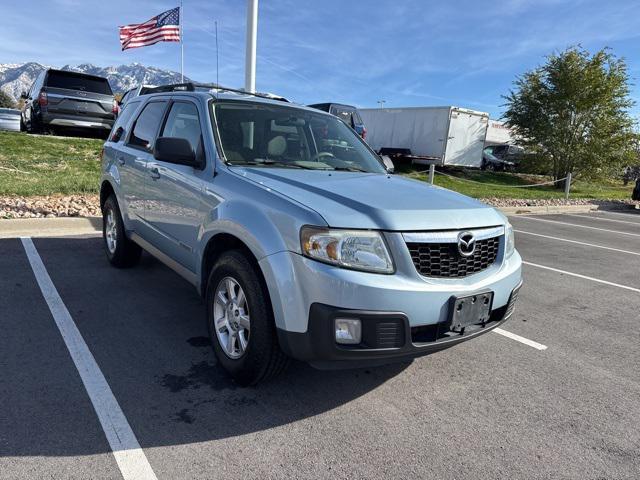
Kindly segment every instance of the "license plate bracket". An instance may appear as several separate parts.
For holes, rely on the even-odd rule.
[[[455,332],[462,332],[466,326],[480,323],[484,324],[489,320],[491,312],[493,297],[493,292],[487,291],[471,295],[461,296],[455,296],[451,298],[450,307],[450,329]]]

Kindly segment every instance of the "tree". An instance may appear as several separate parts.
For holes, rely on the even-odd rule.
[[[7,94],[4,91],[0,90],[0,108],[15,108],[15,103],[11,97]]]
[[[635,103],[629,98],[629,78],[625,61],[615,57],[607,47],[592,55],[580,47],[571,47],[563,52],[550,55],[544,65],[526,73],[516,79],[514,83],[515,88],[504,97],[506,101],[504,118],[514,130],[519,141],[531,150],[544,156],[556,180],[564,178],[569,172],[585,178],[600,177],[620,172],[633,156],[633,147],[636,136],[629,110]]]

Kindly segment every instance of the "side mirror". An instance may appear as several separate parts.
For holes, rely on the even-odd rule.
[[[183,138],[171,137],[159,137],[155,143],[153,154],[155,159],[171,163],[185,165],[197,168],[201,168],[201,164],[197,159],[195,153],[188,140]]]
[[[26,91],[22,91],[21,95],[20,96],[21,99],[27,99],[28,97],[27,93]]]
[[[389,156],[385,155],[384,156],[380,156],[386,168],[387,173],[394,173],[395,171],[395,167],[392,161]]]

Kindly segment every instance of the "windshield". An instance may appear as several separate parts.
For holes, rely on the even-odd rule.
[[[305,110],[294,107],[238,101],[215,103],[215,113],[223,154],[230,165],[253,165],[326,170],[358,171],[376,173],[385,173],[385,169],[376,155],[370,151],[354,131],[338,119],[330,115]]]

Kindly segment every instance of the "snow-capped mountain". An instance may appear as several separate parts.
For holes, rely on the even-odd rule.
[[[160,85],[180,82],[181,78],[178,72],[145,66],[138,63],[127,65],[100,67],[90,64],[81,64],[76,66],[66,65],[60,69],[107,77],[114,92],[123,92],[129,89],[142,84],[151,85]],[[44,69],[50,67],[34,62],[19,64],[0,64],[0,89],[17,101],[22,91],[27,91],[39,73]],[[192,81],[186,77],[183,81]]]

